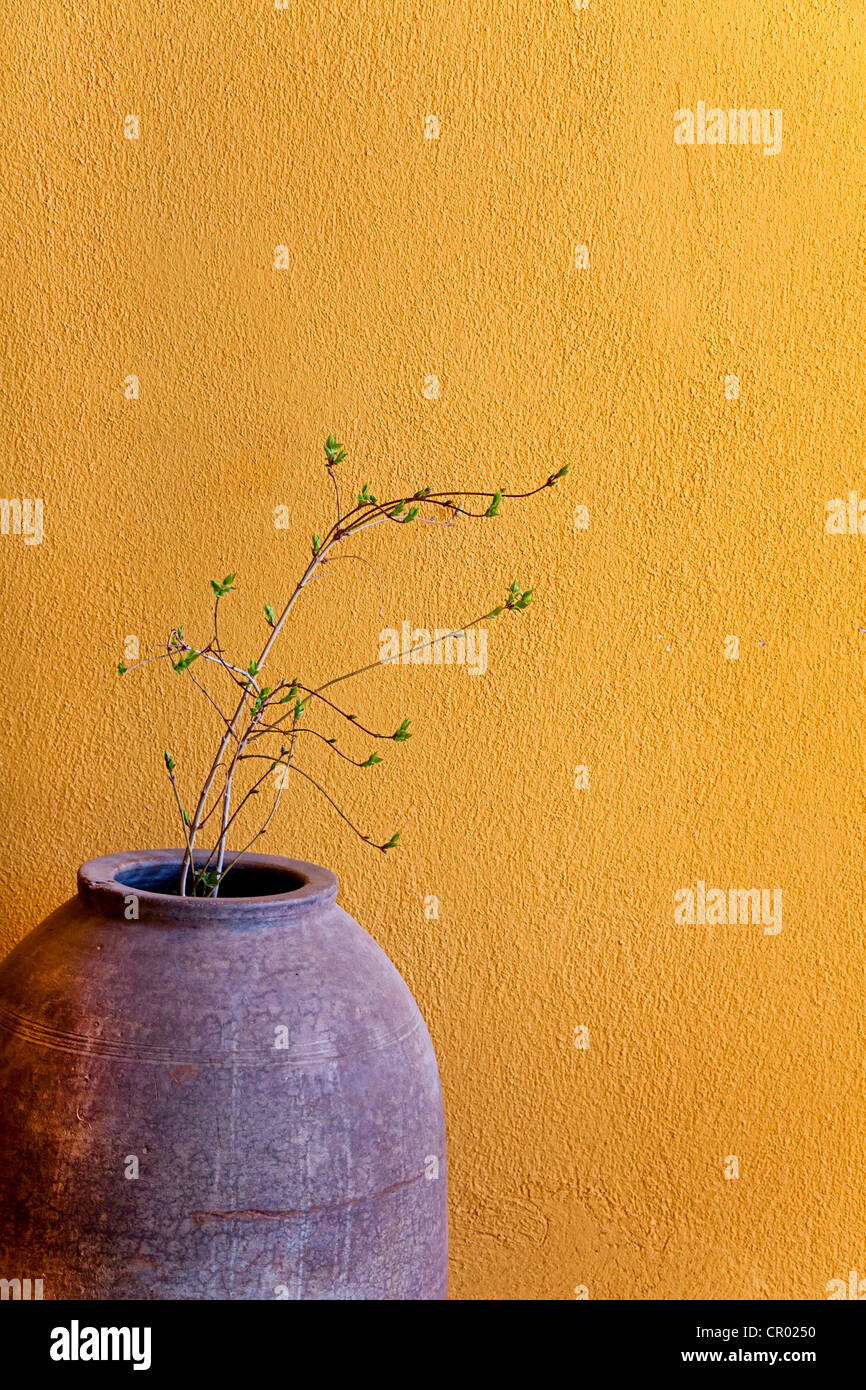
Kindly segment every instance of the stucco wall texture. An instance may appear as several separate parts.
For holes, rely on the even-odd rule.
[[[454,1299],[826,1298],[828,1281],[866,1275],[863,886],[865,535],[827,533],[826,502],[863,489],[864,390],[855,341],[862,325],[863,43],[856,4],[760,3],[446,2],[91,4],[33,3],[3,14],[3,498],[44,499],[44,540],[0,535],[3,776],[1,945],[6,950],[71,891],[79,862],[111,851],[180,842],[161,758],[170,746],[189,795],[215,743],[219,723],[189,684],[154,667],[119,680],[114,669],[131,634],[152,652],[176,622],[205,641],[211,610],[208,579],[237,571],[224,637],[244,656],[260,650],[263,602],[284,597],[332,514],[321,443],[332,429],[348,448],[343,477],[387,496],[422,485],[525,489],[568,462],[566,482],[487,523],[370,532],[354,545],[383,575],[385,598],[363,565],[336,565],[308,588],[285,644],[280,673],[322,677],[376,658],[383,627],[448,627],[496,602],[514,577],[536,590],[530,611],[488,625],[487,667],[394,665],[357,680],[349,703],[384,726],[410,716],[416,736],[371,773],[345,767],[321,744],[306,763],[377,836],[403,830],[399,852],[382,857],[356,841],[310,786],[298,785],[262,847],[326,864],[340,876],[341,900],[387,950],[418,998],[439,1054],[448,1122]],[[782,928],[675,922],[674,893],[696,885],[782,889]],[[782,110],[782,146],[676,144],[675,112],[698,105]]]

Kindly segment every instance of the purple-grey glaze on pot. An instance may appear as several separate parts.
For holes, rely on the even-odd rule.
[[[444,1117],[437,1063],[426,1026],[406,984],[375,941],[336,903],[337,879],[328,870],[300,861],[246,853],[216,900],[173,895],[179,868],[178,850],[113,855],[87,862],[78,873],[78,893],[25,938],[0,966],[0,1278],[42,1278],[45,1299],[443,1299],[447,1291],[447,1227]]]

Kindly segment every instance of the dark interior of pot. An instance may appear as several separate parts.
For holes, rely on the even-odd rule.
[[[275,867],[246,867],[240,865],[230,871],[220,885],[219,898],[258,898],[293,892],[305,886],[306,881],[299,873]],[[131,866],[117,875],[116,881],[123,886],[148,892],[178,896],[179,861],[173,862],[145,863]]]

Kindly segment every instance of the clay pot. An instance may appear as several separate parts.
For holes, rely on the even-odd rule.
[[[378,945],[336,902],[337,880],[328,870],[305,862],[248,853],[229,877],[217,901],[174,896],[180,854],[165,849],[90,860],[78,873],[78,894],[29,935],[0,966],[0,1278],[42,1278],[45,1299],[443,1299],[446,1292],[447,1236],[444,1121],[438,1069],[427,1030],[410,991]]]

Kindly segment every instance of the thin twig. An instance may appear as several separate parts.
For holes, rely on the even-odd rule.
[[[328,738],[320,732],[310,727],[299,727],[295,732],[299,734],[309,734],[319,739],[326,744],[342,759],[358,767],[363,767],[369,764],[352,758],[340,750],[336,745],[336,741]],[[285,731],[271,727],[260,731],[251,737],[251,742],[268,734],[278,734],[285,735]],[[267,754],[252,754],[244,753],[238,760],[242,761],[253,759],[263,759],[270,760]]]
[[[340,816],[363,842],[373,844],[371,836],[364,834],[342,810],[338,804],[322,786],[309,774],[295,764],[291,764],[290,769],[298,773],[315,786],[330,803]],[[375,844],[376,849],[383,847]]]

